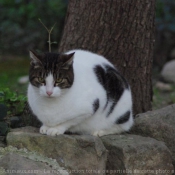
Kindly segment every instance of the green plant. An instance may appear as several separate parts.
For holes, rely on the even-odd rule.
[[[27,97],[23,95],[19,95],[15,92],[13,92],[8,88],[0,88],[0,104],[2,104],[6,105],[8,109],[7,114],[8,116],[21,115],[23,111],[27,98]]]
[[[26,102],[26,96],[22,95],[18,95],[17,93],[12,91],[8,88],[0,88],[0,136],[4,136],[7,134],[11,127],[13,128],[21,126],[21,122],[19,117],[16,116],[21,116],[21,115],[23,112]]]

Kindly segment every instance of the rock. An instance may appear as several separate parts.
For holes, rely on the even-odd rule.
[[[175,59],[175,48],[173,48],[170,54],[170,57],[173,59]]]
[[[170,60],[172,61],[167,62],[164,66],[161,72],[161,75],[164,80],[168,82],[175,83],[175,60]]]
[[[52,169],[48,166],[40,162],[36,162],[26,158],[20,155],[12,153],[7,154],[7,155],[0,159],[0,166],[4,168],[9,174],[16,173],[20,175],[29,174],[38,175],[49,174],[51,175],[56,174],[53,169]],[[46,173],[49,172],[51,173]]]
[[[173,89],[171,85],[166,83],[161,82],[157,82],[155,85],[156,88],[162,91],[167,92],[171,92]]]
[[[5,136],[0,136],[0,147],[5,147],[6,146],[5,143]]]
[[[151,111],[141,114],[138,115],[135,120],[135,124],[131,131],[131,133],[139,135],[151,137],[157,140],[165,142],[165,143],[170,150],[172,154],[173,161],[174,167],[175,165],[175,121],[175,104],[174,104],[172,105],[171,105],[161,109],[153,111]]]
[[[9,128],[7,123],[4,121],[5,122],[0,122],[0,136],[5,136],[8,131]]]
[[[22,124],[21,125],[22,120],[18,117],[16,116],[12,116],[14,117],[10,117],[10,127],[13,128],[17,128],[21,126]]]
[[[39,134],[38,129],[31,127],[25,127],[23,128],[15,129],[7,135],[7,144],[19,148],[26,148],[30,151],[35,151],[43,155],[57,160],[60,165],[68,170],[70,170],[71,174],[90,174],[90,170],[95,172],[91,172],[91,174],[97,174],[96,171],[100,171],[102,175],[105,169],[106,165],[107,156],[107,152],[101,140],[97,137],[85,135],[60,135],[56,137],[53,137]]]
[[[109,153],[107,165],[107,171],[106,169],[107,174],[119,174],[124,175],[122,174],[134,175],[132,174],[152,175],[159,174],[158,170],[162,172],[166,170],[166,173],[162,173],[168,175],[172,174],[172,173],[174,169],[173,168],[170,151],[168,149],[164,143],[148,137],[144,137],[135,135],[131,135],[127,134],[125,135],[112,135],[104,136],[103,135],[102,140],[106,148],[108,149]]]
[[[29,79],[28,74],[27,76],[23,76],[18,79],[18,83],[20,84],[24,84],[28,83]]]
[[[59,166],[64,170],[66,169],[68,174],[69,173],[72,175],[77,174],[94,175],[98,174],[102,175],[106,173],[107,174],[141,174],[145,175],[160,174],[168,175],[172,174],[173,170],[171,155],[169,150],[164,143],[151,138],[128,134],[124,135],[111,135],[105,136],[100,138],[86,135],[62,135],[55,137],[48,136],[39,134],[38,129],[33,127],[25,127],[23,128],[15,129],[6,136],[7,144],[18,148],[18,150],[27,148],[28,151],[31,152],[35,151],[36,153],[44,156],[48,159],[50,158],[55,159]],[[13,154],[11,155],[7,154],[6,156],[17,156]],[[107,157],[107,152],[106,147],[108,150],[108,160]],[[20,157],[15,158],[22,161]],[[20,152],[20,155],[24,156],[24,152],[22,155]],[[30,155],[29,158],[34,157]],[[40,158],[39,161],[44,160]],[[34,162],[28,162],[32,164]]]
[[[40,175],[47,174],[56,175],[54,174],[63,175],[69,175],[69,173],[61,167],[60,166],[54,159],[50,159],[46,157],[40,155],[34,152],[30,152],[25,149],[18,149],[14,147],[8,146],[10,147],[0,148],[0,175],[1,173],[6,174],[21,174],[19,175],[27,174]]]
[[[0,121],[3,121],[4,119],[7,115],[7,106],[3,104],[0,104]]]

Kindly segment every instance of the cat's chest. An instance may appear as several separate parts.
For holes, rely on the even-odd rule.
[[[61,114],[65,111],[67,107],[70,107],[69,101],[68,100],[66,104],[65,101],[60,99],[61,100],[53,98],[47,99],[43,99],[45,98],[41,99],[40,99],[33,104],[37,114],[39,115],[46,116],[54,116],[60,114]]]
[[[41,100],[38,101],[34,104],[37,110],[45,114],[56,114],[61,113],[59,114],[68,113],[68,111],[75,112],[81,109],[84,110],[88,107],[90,107],[90,106],[92,99],[90,98],[88,99],[82,95],[81,97],[67,96],[69,97],[61,98],[52,98],[48,100],[47,99]]]
[[[91,113],[92,107],[90,102],[86,100],[82,100],[82,97],[78,98],[72,97],[74,96],[68,96],[70,97],[61,98],[55,99],[57,98],[44,99],[46,98],[38,98],[38,100],[33,103],[32,104],[33,111],[38,118],[44,123],[46,123],[51,126],[56,124],[57,123],[61,123],[71,119],[73,117],[78,116],[81,114],[87,113]],[[84,101],[84,103],[81,102]],[[81,109],[80,107],[81,105]]]
[[[38,118],[44,123],[48,123],[47,124],[52,126],[56,122],[62,122],[66,119],[63,119],[67,116],[69,116],[69,111],[68,113],[67,107],[70,108],[70,107],[69,103],[64,103],[54,99],[49,99],[49,100],[42,101],[44,100],[39,101],[39,100],[34,103],[33,104],[33,111]]]

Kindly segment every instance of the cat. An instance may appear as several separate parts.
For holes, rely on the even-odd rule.
[[[102,136],[110,134],[117,134],[130,129],[133,125],[132,104],[132,97],[130,87],[128,83],[125,79],[114,66],[114,65],[102,56],[85,50],[72,50],[63,54],[51,53],[47,53],[39,54],[33,51],[29,51],[31,60],[29,74],[28,99],[29,105],[32,111],[43,124],[40,129],[40,133],[52,136],[63,134],[67,131],[74,133],[87,134],[101,137]]]

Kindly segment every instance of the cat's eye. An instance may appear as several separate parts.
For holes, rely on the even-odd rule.
[[[45,82],[44,78],[38,77],[38,81],[41,83],[44,83]]]
[[[58,79],[54,82],[57,83],[59,83],[57,84],[62,83],[63,79],[61,78],[59,79]]]

